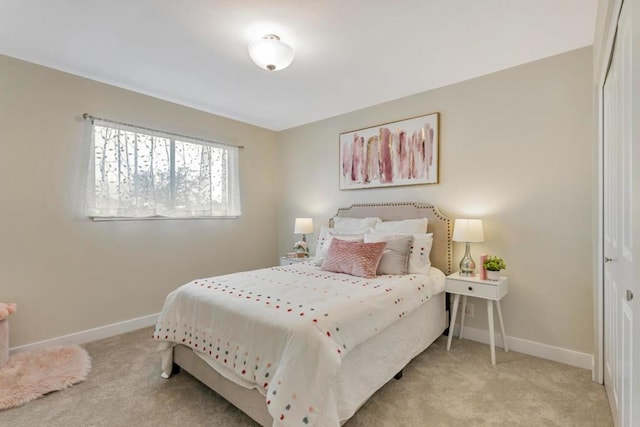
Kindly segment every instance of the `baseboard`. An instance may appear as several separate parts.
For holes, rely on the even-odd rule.
[[[507,336],[510,350],[562,363],[589,370],[593,370],[593,355],[563,348],[548,345],[514,337]],[[463,338],[487,344],[490,342],[488,331],[464,326]],[[501,334],[495,333],[495,340],[496,347],[504,348]],[[459,325],[456,324],[454,338],[459,337]]]
[[[146,327],[154,326],[159,316],[159,313],[149,315],[95,328],[46,340],[20,346],[10,348],[10,354],[31,350],[54,346],[64,345],[81,344],[102,339],[129,332]]]
[[[81,344],[106,338],[154,325],[159,317],[159,313],[146,316],[83,331],[16,347],[10,349],[10,354],[30,350],[59,345]],[[593,355],[513,337],[508,337],[510,350],[554,361],[589,370],[593,370]],[[487,344],[489,343],[489,331],[468,327],[464,328],[463,338]],[[503,347],[501,334],[496,334],[496,347]],[[458,336],[460,327],[456,324],[454,337]]]

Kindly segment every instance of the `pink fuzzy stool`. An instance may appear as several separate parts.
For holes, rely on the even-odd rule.
[[[0,368],[4,367],[8,361],[9,357],[9,328],[7,319],[2,319],[4,320],[0,320]]]

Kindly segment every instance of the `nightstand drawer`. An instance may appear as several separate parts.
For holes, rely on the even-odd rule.
[[[505,287],[506,283],[502,282],[499,282],[494,285],[490,284],[448,279],[446,285],[446,291],[452,293],[488,299],[497,300],[501,299],[506,293]]]

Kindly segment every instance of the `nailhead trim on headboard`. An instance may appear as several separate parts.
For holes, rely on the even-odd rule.
[[[439,209],[434,205],[411,202],[392,202],[388,203],[355,204],[347,208],[339,208],[335,216],[348,216],[351,211],[357,209],[369,209],[373,212],[378,208],[398,208],[398,212],[394,212],[393,218],[386,218],[382,217],[383,220],[396,220],[405,218],[402,214],[403,209],[407,209],[407,214],[406,219],[413,218],[420,218],[421,214],[417,215],[416,212],[426,211],[424,216],[429,217],[429,228],[436,227],[436,223],[431,222],[435,220],[439,221],[438,228],[445,227],[446,231],[446,239],[434,232],[434,248],[440,252],[443,244],[446,252],[446,265],[437,265],[433,264],[439,268],[446,274],[451,274],[453,270],[452,235],[452,220],[441,213]],[[371,216],[381,216],[374,213],[368,213],[360,211],[356,217]],[[330,226],[333,226],[333,222],[330,218]]]

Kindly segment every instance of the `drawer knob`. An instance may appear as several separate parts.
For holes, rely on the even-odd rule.
[[[469,286],[468,289],[469,291],[473,291],[473,287],[471,286]]]

